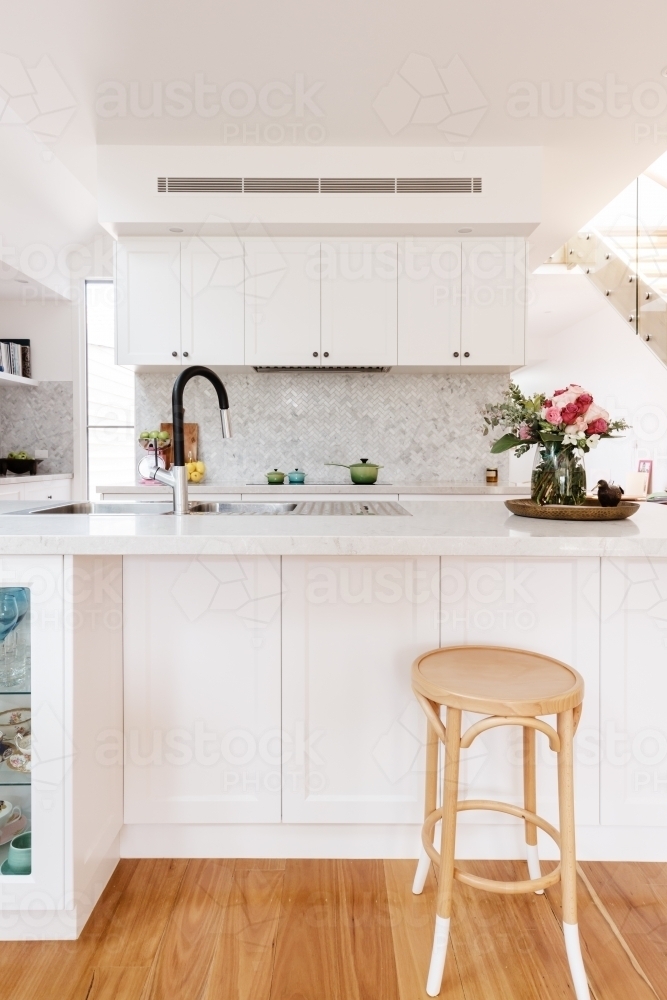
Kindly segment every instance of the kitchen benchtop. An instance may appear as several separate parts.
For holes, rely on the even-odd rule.
[[[453,495],[526,496],[530,495],[530,487],[513,485],[487,486],[483,484],[409,483],[357,485],[351,483],[337,484],[311,484],[307,482],[302,485],[285,483],[284,485],[224,483],[188,484],[188,492],[193,495],[202,494],[296,494],[300,492],[312,494],[353,494],[363,492],[376,492],[380,494]],[[96,486],[96,492],[109,496],[116,494],[123,495],[140,494],[143,498],[152,495],[171,494],[171,488],[164,486],[143,485],[121,486]]]
[[[57,473],[53,474],[21,475],[4,475],[0,476],[0,486],[9,485],[14,485],[18,483],[29,483],[29,484],[48,481],[67,479],[73,479],[73,473]]]
[[[569,557],[667,557],[667,505],[643,504],[633,519],[611,522],[570,522],[529,519],[512,516],[502,502],[490,500],[402,502],[411,516],[184,516],[163,515],[121,516],[56,515],[2,516],[12,510],[30,508],[30,504],[0,502],[0,554],[60,554],[195,555],[234,554],[240,555],[403,556],[438,555]]]

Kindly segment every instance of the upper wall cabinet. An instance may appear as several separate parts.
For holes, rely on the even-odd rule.
[[[434,240],[405,240],[400,249],[398,288],[398,364],[408,366],[448,366],[460,364],[461,326],[461,270],[462,250],[460,241]]]
[[[176,240],[138,238],[116,243],[115,287],[117,336],[116,345],[117,363],[127,365],[181,364],[181,265],[180,242]]]
[[[391,366],[512,370],[524,364],[525,242],[513,237],[464,241],[444,239],[350,240],[196,238],[185,240],[146,238],[119,241],[116,252],[117,356],[118,364],[179,366],[193,363],[218,366],[372,367]]]
[[[321,343],[323,366],[387,366],[397,364],[397,242],[388,241],[351,241],[347,243],[333,241],[321,244],[321,298],[322,302]]]
[[[320,244],[312,241],[279,242],[257,240],[247,242],[245,254],[246,270],[245,290],[246,294],[245,361],[246,365],[281,366],[320,365]]]
[[[520,367],[524,362],[526,278],[525,241],[507,236],[506,238],[462,243],[461,365]]]
[[[181,331],[182,363],[189,364],[242,366],[244,362],[244,251],[242,242],[236,239],[197,238],[181,243]]]

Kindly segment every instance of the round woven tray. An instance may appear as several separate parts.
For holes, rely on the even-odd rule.
[[[546,519],[586,521],[601,521],[625,519],[633,515],[639,508],[640,504],[628,501],[621,501],[617,507],[602,507],[596,499],[588,499],[581,505],[572,506],[560,505],[540,505],[530,499],[511,499],[505,501],[505,506],[514,514],[519,516]]]

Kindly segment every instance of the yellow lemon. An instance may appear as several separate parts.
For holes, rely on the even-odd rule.
[[[202,474],[202,476],[205,472],[205,465],[202,461],[198,461],[195,463],[195,471]]]
[[[203,473],[199,472],[195,470],[190,475],[190,481],[194,483],[198,483],[202,481],[204,477]]]

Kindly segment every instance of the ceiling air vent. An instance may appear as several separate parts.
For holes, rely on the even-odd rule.
[[[450,178],[445,177],[437,178],[397,178],[397,193],[481,193],[481,178],[460,177]]]
[[[318,178],[244,178],[244,193],[318,193],[319,189]]]
[[[277,373],[281,372],[285,373],[306,372],[325,373],[329,372],[338,373],[385,373],[390,371],[390,367],[386,366],[328,366],[324,367],[312,366],[253,366],[255,371],[259,373]]]
[[[394,178],[320,178],[320,193],[395,193],[396,183]]]
[[[242,178],[219,178],[170,177],[167,180],[167,192],[172,193],[199,193],[230,193],[242,191]]]
[[[302,178],[286,177],[278,178],[198,177],[157,177],[157,193],[203,193],[290,194],[313,193],[340,194],[364,193],[401,194],[425,193],[430,194],[466,194],[482,192],[482,178],[461,177],[357,178],[336,177],[318,178]]]

